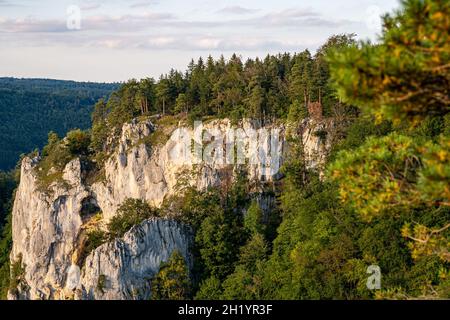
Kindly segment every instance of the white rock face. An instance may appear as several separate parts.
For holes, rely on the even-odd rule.
[[[94,250],[87,258],[78,289],[83,293],[77,298],[98,300],[102,299],[111,300],[128,299],[148,299],[151,293],[150,288],[151,278],[158,272],[161,262],[167,261],[174,250],[178,250],[185,258],[187,264],[191,269],[193,263],[190,252],[191,238],[189,229],[173,221],[152,219],[132,228],[123,238],[103,245]],[[99,287],[99,278],[103,283],[103,287]]]
[[[20,184],[16,195],[13,212],[13,245],[11,256],[11,263],[21,260],[24,271],[25,283],[18,288],[18,292],[9,294],[9,299],[65,299],[69,298],[90,299],[119,299],[148,298],[150,294],[150,279],[158,270],[161,262],[167,261],[173,251],[178,250],[185,258],[189,266],[193,264],[189,253],[190,233],[188,229],[173,221],[157,220],[148,220],[130,230],[123,238],[101,246],[95,250],[87,257],[82,269],[75,264],[82,225],[81,213],[83,201],[91,196],[87,186],[83,186],[81,178],[81,167],[79,159],[72,160],[66,167],[63,176],[68,186],[53,184],[48,192],[40,192],[33,169],[38,161],[27,158],[22,163]],[[97,288],[100,274],[106,277],[106,286],[101,293]]]
[[[197,144],[199,131],[225,135],[232,126],[228,120],[217,120],[204,125],[200,131],[192,129],[177,130],[171,139],[147,147],[142,141],[157,129],[150,121],[134,122],[124,125],[117,149],[105,164],[105,181],[87,185],[83,180],[82,168],[79,158],[68,163],[63,173],[64,183],[54,183],[45,191],[40,190],[35,173],[39,159],[25,158],[22,163],[20,183],[16,194],[13,211],[13,246],[11,254],[11,263],[22,261],[24,283],[15,291],[9,293],[9,299],[139,299],[148,298],[150,294],[150,279],[158,271],[160,263],[167,260],[174,250],[178,250],[191,267],[192,261],[189,251],[192,236],[188,228],[174,221],[158,219],[148,220],[130,230],[124,237],[102,245],[90,253],[81,265],[79,258],[80,244],[86,222],[82,211],[85,200],[96,203],[103,214],[105,223],[114,216],[118,207],[128,198],[142,199],[158,207],[166,197],[178,193],[177,185],[183,180],[200,189],[230,182],[236,173],[234,165],[226,164],[230,142],[229,138],[210,140],[206,139],[207,148],[202,149],[204,154],[210,153],[213,157],[204,163],[180,149],[180,141],[193,136]],[[262,128],[245,120],[236,134],[241,134],[240,144],[246,155],[256,154],[255,158],[242,161],[250,179],[261,181],[275,181],[281,176],[269,163],[281,166],[286,148],[284,127]],[[303,139],[305,151],[312,166],[319,166],[324,161],[328,146],[326,139],[322,140],[314,134],[318,130],[326,130],[326,124],[315,124],[305,121],[299,134]],[[266,151],[252,153],[255,149]]]
[[[219,186],[228,178],[233,176],[234,165],[227,165],[232,161],[226,162],[229,157],[236,164],[228,135],[233,127],[229,120],[216,120],[203,125],[202,130],[206,132],[203,139],[203,156],[209,149],[215,155],[207,159],[197,158],[191,153],[191,138],[196,139],[196,132],[191,128],[179,128],[174,132],[169,140],[159,147],[147,147],[143,144],[136,144],[145,134],[153,131],[153,125],[148,121],[135,126],[127,125],[123,127],[118,150],[105,164],[106,182],[95,183],[92,187],[93,191],[106,219],[113,217],[117,209],[126,198],[135,198],[144,199],[154,206],[160,206],[165,197],[178,193],[177,186],[181,178],[188,178],[189,185],[204,189],[211,186]],[[280,177],[279,170],[283,161],[283,157],[286,146],[284,136],[284,127],[262,128],[248,121],[244,121],[235,134],[240,134],[241,138],[234,139],[242,145],[243,155],[248,160],[242,159],[240,163],[249,163],[246,167],[250,179],[262,181],[272,181]],[[217,135],[213,142],[208,141],[208,134]],[[187,137],[188,144],[185,148],[183,143]],[[192,170],[195,163],[197,168]],[[189,176],[184,176],[187,171]],[[219,141],[217,136],[222,137]]]
[[[80,213],[83,199],[89,196],[89,193],[81,183],[80,168],[80,162],[77,158],[68,164],[64,173],[64,177],[70,179],[66,187],[51,185],[48,192],[41,192],[38,187],[35,175],[33,171],[37,160],[26,158],[22,161],[21,174],[21,180],[15,197],[12,220],[13,244],[11,255],[11,262],[15,262],[22,258],[22,264],[25,269],[25,280],[29,290],[25,292],[20,292],[18,298],[41,299],[55,298],[55,293],[65,287],[67,269],[71,264],[71,259],[82,224]]]
[[[318,168],[322,176],[327,156],[331,148],[331,140],[328,136],[330,129],[333,125],[332,121],[326,120],[318,122],[311,120],[307,120],[302,123],[300,132],[302,140],[305,159],[307,164],[307,168]]]

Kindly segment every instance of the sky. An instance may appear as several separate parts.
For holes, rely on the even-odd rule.
[[[223,54],[226,58],[237,52],[244,59],[285,52],[298,52],[308,49],[313,52],[333,34],[356,33],[358,39],[376,41],[381,29],[381,15],[399,7],[398,0],[308,0],[247,0],[235,1],[213,0],[8,0],[0,0],[0,76],[10,76],[28,78],[46,78],[102,82],[118,82],[134,78],[157,77],[173,68],[184,70],[191,59],[211,55],[216,58]]]

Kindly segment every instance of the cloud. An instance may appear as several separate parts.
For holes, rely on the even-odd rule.
[[[285,51],[299,51],[316,44],[299,38],[294,40],[290,39],[280,39],[276,36],[262,36],[252,35],[244,36],[240,34],[224,34],[220,35],[196,33],[182,33],[176,32],[163,34],[154,32],[150,34],[98,34],[87,36],[81,32],[74,32],[72,33],[47,33],[37,37],[32,33],[23,34],[19,37],[12,33],[0,34],[0,41],[19,47],[23,46],[30,47],[60,46],[78,48],[103,48],[115,50],[125,50],[136,49],[158,51],[170,50],[177,51],[190,51],[223,52],[242,52],[246,51],[250,52]]]
[[[0,0],[0,7],[23,7],[26,5],[19,3],[16,2],[14,3],[8,0]]]
[[[334,28],[354,23],[353,21],[345,20],[338,20],[326,18],[317,12],[310,9],[304,9],[292,8],[287,10],[269,12],[265,14],[243,19],[234,19],[207,21],[191,21],[179,20],[173,21],[172,26],[176,26],[182,28],[215,28],[224,27],[228,28],[245,27],[258,29],[263,28],[283,28],[287,27],[294,28],[308,28],[313,27],[330,28]]]
[[[88,17],[82,20],[82,26],[83,30],[98,30],[106,32],[126,32],[133,31],[135,32],[156,27],[165,26],[170,26],[173,21],[175,21],[175,17],[170,13],[162,13],[147,12],[140,14],[131,14],[119,16],[110,16],[100,15]]]
[[[107,33],[115,31],[121,32],[136,31],[159,25],[168,24],[170,20],[174,19],[173,15],[169,13],[157,13],[147,12],[142,14],[132,15],[111,16],[105,15],[96,15],[82,18],[81,23],[81,31],[97,30]],[[66,28],[66,20],[49,20],[38,19],[31,17],[17,19],[6,19],[0,20],[0,32],[9,33],[38,33],[43,32],[47,33],[56,32],[74,32]]]
[[[16,45],[41,47],[58,45],[79,47],[117,49],[170,50],[185,51],[191,50],[200,51],[234,51],[238,52],[247,51],[293,51],[302,50],[308,46],[314,46],[316,42],[303,42],[308,38],[314,38],[318,35],[329,34],[336,32],[336,28],[352,26],[353,29],[362,27],[357,23],[350,21],[330,19],[311,9],[292,8],[284,10],[261,13],[255,16],[245,17],[238,19],[195,20],[190,21],[167,12],[154,12],[148,11],[115,15],[87,14],[82,16],[81,25],[81,30],[77,31],[67,29],[65,19],[38,19],[30,17],[19,19],[0,18],[0,42],[6,43],[10,46]],[[86,1],[85,5],[91,4],[92,8],[97,1]]]
[[[115,33],[138,32],[152,31],[156,28],[161,30],[172,29],[182,29],[181,32],[190,31],[200,29],[208,30],[214,28],[221,28],[231,30],[236,30],[243,27],[258,30],[262,28],[293,28],[298,29],[313,28],[335,28],[355,23],[351,21],[329,19],[310,9],[300,9],[292,8],[284,10],[272,12],[244,19],[195,20],[191,21],[179,18],[171,13],[163,12],[145,12],[136,14],[108,15],[97,15],[83,16],[81,23],[81,31],[88,31],[93,30],[106,33]],[[32,32],[67,32],[71,31],[66,28],[66,23],[65,19],[55,20],[41,20],[34,18],[25,18],[21,19],[6,19],[6,21],[0,21],[0,32],[13,32],[17,33]],[[93,2],[86,4],[85,10],[93,10],[99,7]]]
[[[129,5],[130,8],[138,8],[147,7],[149,6],[158,4],[158,2],[156,1],[142,1],[144,2],[140,2],[134,3]]]
[[[97,9],[101,7],[101,4],[99,3],[87,3],[82,5],[81,4],[80,9],[83,11],[92,11]]]
[[[270,51],[295,51],[304,50],[312,42],[296,41],[289,40],[271,39],[266,37],[248,36],[244,37],[240,36],[215,36],[199,34],[183,35],[174,35],[148,37],[145,39],[126,39],[130,42],[122,42],[123,45],[128,47],[131,46],[143,49],[160,50],[174,50],[197,51],[217,52]]]
[[[25,18],[13,19],[0,19],[0,33],[25,33],[48,32],[64,32],[68,31],[65,21],[57,20],[40,20],[30,17]]]
[[[277,26],[283,27],[287,26],[294,27],[314,27],[318,26],[327,27],[334,27],[347,22],[343,21],[334,21],[323,17],[317,12],[310,9],[304,9],[292,8],[279,11],[275,12],[271,12],[260,17],[250,20],[249,23],[258,25],[263,26],[268,26],[272,27]]]
[[[285,9],[280,11],[274,12],[269,13],[264,16],[264,18],[277,19],[297,19],[307,17],[316,17],[321,15],[316,11],[315,11],[310,8],[306,8],[302,9],[298,8],[288,8],[290,9]]]
[[[227,14],[242,15],[254,13],[260,10],[255,9],[251,9],[239,6],[227,6],[229,7],[225,7],[217,11],[217,13]]]
[[[166,35],[138,36],[132,37],[117,36],[109,39],[99,39],[89,44],[96,47],[100,46],[117,49],[126,48],[136,48],[150,50],[166,50],[189,51],[224,52],[261,51],[293,51],[304,50],[309,43],[302,41],[283,40],[248,36],[249,37],[225,36],[215,36],[199,34],[182,35],[178,34],[168,34]]]

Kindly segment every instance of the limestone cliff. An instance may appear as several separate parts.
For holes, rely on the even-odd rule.
[[[151,295],[150,286],[152,276],[158,272],[161,262],[168,260],[172,252],[176,249],[187,259],[187,265],[191,268],[193,262],[189,251],[191,241],[189,228],[170,220],[152,219],[132,228],[124,237],[105,244],[97,248],[87,258],[81,276],[81,280],[77,285],[78,273],[78,267],[74,266],[76,276],[72,276],[73,282],[68,281],[66,287],[70,290],[76,290],[79,299],[146,299]],[[99,279],[104,283],[99,288]]]
[[[204,161],[190,157],[190,145],[186,147],[183,143],[186,138],[195,140],[197,134],[194,129],[187,127],[177,128],[166,142],[160,146],[149,146],[144,143],[138,143],[155,130],[152,123],[148,121],[133,125],[127,124],[122,128],[122,133],[116,153],[105,162],[105,181],[93,184],[92,189],[106,219],[111,218],[121,203],[127,198],[137,198],[144,199],[156,206],[160,206],[165,197],[175,193],[181,178],[186,179],[190,185],[203,189],[208,187],[221,185],[225,179],[232,178],[234,165],[226,162],[227,135],[233,127],[229,120],[215,120],[203,125],[200,130],[222,137],[221,141],[212,141],[216,144],[210,148],[215,155]],[[279,176],[278,170],[281,163],[285,148],[284,135],[284,127],[276,127],[278,136],[276,140],[271,134],[273,128],[261,127],[257,124],[244,120],[239,129],[241,134],[240,141],[246,154],[250,153],[254,149],[268,152],[254,152],[255,156],[254,162],[246,167],[249,179],[271,181]],[[271,155],[281,156],[279,162],[273,161]],[[202,143],[209,142],[205,133]],[[269,166],[273,164],[275,168],[272,173]],[[269,150],[272,146],[275,150]]]
[[[284,126],[262,127],[256,123],[244,121],[239,125],[239,140],[246,155],[253,154],[253,161],[241,159],[235,153],[227,154],[224,150],[235,150],[234,146],[230,147],[230,130],[233,126],[229,120],[217,120],[204,124],[202,128],[176,128],[168,133],[168,137],[155,135],[165,128],[155,126],[150,120],[136,121],[124,125],[118,141],[104,165],[104,179],[88,184],[81,160],[76,157],[66,165],[62,177],[63,183],[56,181],[45,190],[40,187],[36,172],[40,157],[23,159],[21,170],[21,180],[16,195],[13,211],[13,246],[11,254],[11,263],[20,265],[23,274],[17,287],[9,292],[9,299],[144,299],[150,296],[150,282],[153,275],[158,271],[160,263],[167,260],[173,251],[177,250],[183,255],[189,266],[193,266],[190,251],[192,236],[188,227],[170,219],[150,219],[128,231],[123,238],[113,240],[98,247],[82,258],[83,237],[92,217],[85,207],[94,206],[102,214],[98,229],[114,216],[118,207],[128,198],[142,199],[155,206],[160,206],[168,196],[176,194],[181,180],[202,190],[210,186],[219,186],[233,179],[237,164],[245,167],[250,179],[262,182],[273,181],[281,177],[279,170],[287,147]],[[311,166],[319,166],[323,162],[329,147],[328,139],[315,132],[327,130],[328,124],[305,120],[298,133],[304,141],[305,154]],[[195,150],[195,144],[206,142],[207,148],[199,148],[201,156],[210,152],[210,156],[205,162],[185,150]],[[229,156],[237,162],[231,164],[223,159]],[[205,138],[205,132],[216,138]],[[217,135],[225,138],[217,139]]]

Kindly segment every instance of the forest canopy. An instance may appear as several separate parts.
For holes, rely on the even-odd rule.
[[[2,122],[0,129],[0,170],[8,170],[13,169],[22,153],[28,153],[37,148],[41,148],[45,145],[48,132],[52,130],[63,136],[70,130],[75,128],[86,129],[91,126],[90,115],[97,100],[103,97],[108,97],[111,92],[117,88],[118,84],[103,84],[41,79],[28,79],[0,78],[0,118]]]

